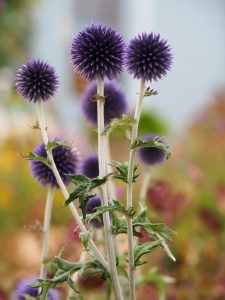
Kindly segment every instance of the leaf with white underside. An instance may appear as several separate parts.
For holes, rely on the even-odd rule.
[[[31,152],[27,155],[21,155],[22,158],[32,161],[39,161],[43,163],[49,167],[51,166],[51,163],[47,157],[44,157],[36,154],[32,152]]]
[[[53,141],[49,141],[45,147],[45,148],[47,151],[51,151],[60,146],[66,147],[70,147],[71,145],[71,143],[66,142],[68,141],[60,140],[57,140]]]
[[[115,129],[122,129],[120,128],[131,130],[132,128],[132,126],[135,122],[134,118],[129,116],[123,113],[122,118],[118,119],[112,119],[108,125],[107,124],[103,133],[104,134],[108,134]]]

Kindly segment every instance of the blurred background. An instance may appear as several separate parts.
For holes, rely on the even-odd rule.
[[[172,44],[174,59],[173,67],[167,78],[151,86],[159,91],[159,95],[145,101],[140,128],[140,134],[152,132],[165,135],[172,148],[172,157],[161,167],[155,170],[148,193],[149,215],[153,221],[164,222],[178,233],[170,244],[177,259],[176,264],[172,263],[162,254],[156,253],[151,260],[151,267],[158,266],[160,272],[175,278],[175,283],[169,287],[168,299],[219,300],[225,298],[225,168],[225,2],[221,0],[169,0],[112,0],[41,0],[0,0],[0,175],[0,236],[0,279],[0,299],[7,299],[19,279],[38,274],[41,246],[38,224],[42,222],[46,191],[35,182],[30,175],[29,164],[17,154],[27,153],[40,142],[40,133],[30,128],[36,121],[35,108],[16,94],[13,83],[17,68],[31,58],[40,58],[55,66],[61,82],[59,92],[54,100],[46,105],[46,109],[50,136],[63,137],[74,142],[84,159],[89,154],[96,153],[96,136],[93,128],[87,125],[80,108],[80,100],[87,82],[72,71],[69,54],[72,36],[90,22],[109,24],[119,30],[127,41],[139,32],[148,31],[158,32]],[[62,207],[62,195],[57,192],[55,197],[50,248],[51,257],[58,254],[61,248],[66,245],[65,257],[74,259],[81,248],[74,229],[69,211]],[[128,145],[120,131],[112,135],[111,143],[113,159],[123,161],[127,159]],[[119,80],[128,97],[130,112],[133,111],[139,85],[124,71]],[[139,299],[159,299],[157,285],[152,282],[139,287]],[[124,186],[121,186],[121,201],[124,200]],[[135,189],[138,196],[139,182]]]

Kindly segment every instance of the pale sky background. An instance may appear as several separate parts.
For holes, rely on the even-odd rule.
[[[172,46],[174,55],[174,62],[173,67],[167,78],[154,85],[161,93],[151,101],[146,100],[146,105],[157,111],[172,124],[172,128],[177,131],[185,127],[201,108],[215,90],[225,86],[225,0],[115,0],[43,0],[34,11],[34,37],[31,56],[40,57],[55,65],[61,79],[61,87],[57,102],[63,119],[68,126],[76,120],[82,118],[78,101],[73,100],[76,96],[71,88],[71,68],[69,58],[69,50],[72,36],[86,25],[93,21],[112,25],[119,30],[127,41],[140,31],[152,31],[160,33],[162,37],[166,38]],[[132,106],[134,105],[138,84],[125,72],[122,79],[123,86],[126,90]]]

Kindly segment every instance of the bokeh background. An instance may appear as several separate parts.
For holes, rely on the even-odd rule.
[[[160,273],[174,277],[175,281],[168,289],[168,299],[219,300],[225,299],[225,131],[225,2],[221,0],[140,0],[68,0],[64,1],[56,0],[0,0],[0,191],[0,299],[8,299],[18,280],[38,273],[41,247],[41,237],[38,228],[43,218],[43,212],[46,190],[39,186],[31,177],[28,162],[22,159],[19,154],[28,152],[41,141],[39,132],[30,128],[36,121],[35,108],[16,94],[13,83],[15,72],[19,66],[30,58],[38,58],[43,59],[54,65],[60,77],[61,85],[56,98],[46,105],[47,116],[50,135],[69,139],[77,146],[83,159],[90,154],[96,153],[96,136],[94,130],[87,125],[80,108],[80,99],[87,82],[73,72],[70,61],[69,52],[72,36],[90,22],[109,24],[118,29],[127,41],[139,32],[148,31],[158,32],[172,44],[174,56],[173,67],[167,78],[152,86],[159,91],[159,95],[150,99],[146,99],[140,127],[140,134],[152,132],[165,135],[172,148],[172,157],[161,167],[155,170],[148,193],[149,216],[153,221],[164,222],[176,231],[171,247],[177,258],[176,264],[170,262],[163,254],[155,253],[151,259],[150,267],[158,266]],[[75,259],[81,249],[70,214],[62,205],[62,195],[57,192],[55,197],[50,246],[50,253],[53,258],[65,246],[64,257]],[[121,132],[115,132],[111,141],[113,159],[123,161],[127,160],[128,144]],[[130,112],[133,111],[139,85],[125,71],[119,80],[129,99]],[[153,282],[140,285],[138,293],[140,299],[159,299],[157,284]],[[94,300],[97,294],[103,291],[96,290],[87,297]],[[120,198],[124,200],[124,188],[122,184]],[[141,179],[134,189],[137,196]]]

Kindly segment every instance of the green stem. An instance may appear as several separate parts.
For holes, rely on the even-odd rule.
[[[111,230],[111,224],[109,212],[103,213],[103,219],[105,235],[106,249],[109,264],[113,290],[117,300],[122,300],[123,298],[122,290],[120,284],[117,271],[115,251],[114,247],[113,238]],[[98,149],[99,171],[99,178],[102,178],[107,175],[106,172],[106,160],[104,136],[103,137],[104,127],[104,82],[102,78],[98,76],[97,81],[97,93],[100,98],[97,102],[98,129]],[[109,205],[107,190],[106,185],[103,185],[100,189],[102,205],[106,206]]]
[[[45,210],[43,228],[43,242],[42,247],[41,262],[40,275],[40,279],[45,279],[46,277],[46,265],[44,262],[44,260],[48,258],[49,242],[49,233],[51,217],[54,192],[52,187],[50,186],[48,190],[46,202],[45,206]]]
[[[136,300],[135,285],[134,262],[134,246],[133,231],[132,220],[131,218],[127,218],[127,223],[128,229],[127,227],[128,237],[128,246],[129,268],[129,280],[130,296],[130,300]],[[145,80],[141,78],[140,84],[140,88],[138,102],[137,100],[136,107],[134,117],[135,122],[132,128],[131,141],[131,146],[132,146],[137,138],[138,133],[138,129],[141,112],[142,104],[144,98],[145,88]],[[130,149],[129,163],[128,170],[128,174],[127,197],[127,209],[128,209],[133,206],[133,174],[135,159],[135,150],[131,148]]]
[[[47,155],[51,163],[51,169],[55,176],[57,182],[60,188],[65,199],[66,200],[70,197],[65,186],[63,182],[56,166],[53,158],[52,151],[50,150],[45,150],[47,151]],[[47,135],[45,119],[42,101],[38,101],[38,122],[40,127],[43,140],[46,146],[48,143],[48,135]],[[109,271],[109,267],[107,262],[101,253],[96,246],[92,239],[89,240],[89,245],[90,249],[97,260]],[[87,231],[77,210],[73,203],[69,203],[69,207],[73,215],[75,220],[81,231],[86,233]]]

